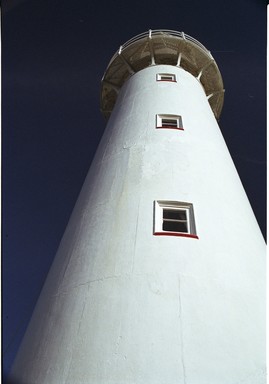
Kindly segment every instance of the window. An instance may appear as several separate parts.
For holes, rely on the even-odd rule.
[[[180,209],[163,208],[163,228],[161,228],[165,231],[170,231],[188,233],[188,225],[187,214],[186,210]]]
[[[196,231],[194,217],[193,205],[190,203],[174,201],[154,201],[154,235],[159,235],[182,236],[189,237],[198,238]]]
[[[156,128],[160,128],[173,129],[183,130],[183,125],[181,116],[177,115],[174,115],[167,114],[163,115],[156,115]]]
[[[156,76],[157,81],[165,81],[176,82],[176,76],[175,74],[165,73],[160,73],[156,75]]]

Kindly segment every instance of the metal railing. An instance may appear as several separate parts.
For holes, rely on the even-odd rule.
[[[213,58],[209,50],[197,40],[183,32],[180,32],[172,30],[159,29],[157,30],[151,30],[147,31],[135,36],[122,45],[119,49],[113,56],[110,62],[111,63],[119,53],[123,52],[125,49],[134,43],[140,40],[142,40],[146,38],[151,38],[163,36],[171,36],[179,38],[193,43],[203,50],[209,57],[213,59]]]
[[[184,62],[184,69],[188,71],[196,77],[201,83],[204,88],[216,117],[218,118],[220,114],[223,102],[223,85],[222,78],[214,59],[209,50],[197,40],[183,32],[174,31],[174,30],[159,29],[157,30],[150,30],[135,36],[123,44],[113,56],[109,63],[102,79],[103,83],[116,91],[114,95],[110,92],[109,88],[102,88],[102,98],[101,105],[110,104],[109,108],[113,108],[117,93],[122,84],[126,79],[126,67],[130,76],[135,72],[140,70],[148,66],[155,65],[156,57],[161,62],[166,60],[166,54],[170,55],[177,60],[176,66],[180,67],[180,62],[182,55],[186,54],[186,62]],[[140,65],[134,66],[135,60],[139,61],[141,59]],[[204,71],[212,65],[215,70]],[[186,47],[193,48],[185,51],[185,44],[180,44],[184,40]],[[143,59],[149,56],[151,57],[151,62]],[[120,64],[117,58],[121,59],[125,66]],[[193,56],[197,56],[197,60],[193,60]],[[108,113],[109,111],[103,108],[104,112]],[[128,49],[133,46],[134,49]],[[169,49],[166,50],[166,44]],[[142,53],[140,58],[139,53]],[[116,66],[113,65],[115,61]],[[147,55],[144,55],[145,51]]]

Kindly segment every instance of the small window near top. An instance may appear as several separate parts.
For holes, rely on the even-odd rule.
[[[176,82],[176,76],[175,74],[165,73],[158,73],[156,77],[157,81],[161,81]]]
[[[181,116],[177,115],[156,115],[156,128],[176,129],[180,130],[184,130]]]
[[[154,235],[183,236],[187,237],[198,238],[195,225],[194,216],[193,206],[191,203],[172,201],[154,201]]]

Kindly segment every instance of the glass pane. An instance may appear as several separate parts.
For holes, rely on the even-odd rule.
[[[166,76],[162,75],[161,78],[163,80],[173,80],[173,77],[171,76]]]
[[[186,222],[168,221],[163,221],[163,231],[167,231],[178,232],[188,233],[187,223]]]
[[[163,128],[165,126],[170,126],[177,127],[177,120],[175,119],[170,119],[162,118],[162,124]]]
[[[163,209],[163,218],[166,219],[184,220],[186,221],[187,219],[186,210],[182,210],[168,209]]]

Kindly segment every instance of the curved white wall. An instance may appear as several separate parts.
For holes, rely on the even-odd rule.
[[[215,119],[199,81],[183,69],[171,66],[161,65],[146,68],[132,76],[123,86],[55,259],[14,366],[12,378],[23,384],[212,384],[230,383],[260,384],[265,382],[264,364],[265,346],[265,244]],[[198,239],[167,236],[153,236],[153,200],[173,200],[193,203]],[[185,131],[155,128],[155,114],[177,114],[182,116]],[[177,82],[156,82],[156,73],[176,73]]]

